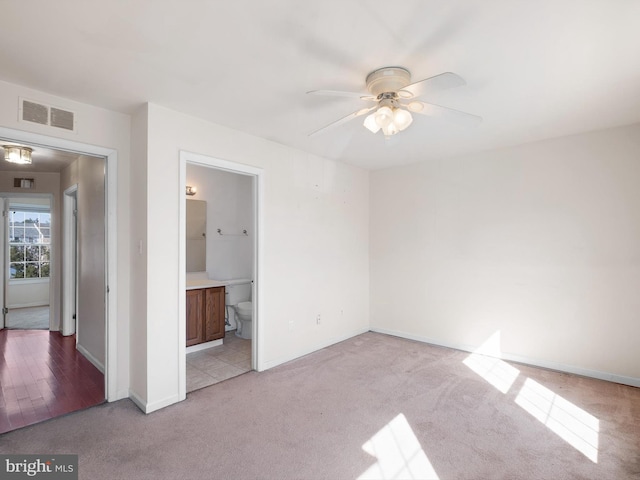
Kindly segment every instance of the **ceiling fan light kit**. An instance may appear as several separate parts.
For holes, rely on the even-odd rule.
[[[356,117],[368,114],[362,125],[374,134],[381,130],[384,136],[388,137],[404,130],[412,124],[413,118],[411,112],[423,115],[445,117],[451,120],[463,121],[467,123],[479,123],[482,119],[478,116],[416,100],[426,93],[464,85],[464,80],[456,74],[447,72],[411,84],[411,73],[404,67],[385,67],[373,71],[366,78],[366,87],[370,95],[359,93],[328,90],[318,90],[306,92],[310,94],[349,97],[355,97],[365,101],[376,102],[374,106],[361,109],[311,133],[312,136],[338,126]],[[405,100],[412,100],[406,104]]]

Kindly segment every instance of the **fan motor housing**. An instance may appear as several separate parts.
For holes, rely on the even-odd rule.
[[[391,92],[395,92],[410,84],[411,79],[411,75],[409,71],[402,67],[385,67],[373,71],[366,77],[366,85],[367,89],[372,95],[377,96],[383,93]]]

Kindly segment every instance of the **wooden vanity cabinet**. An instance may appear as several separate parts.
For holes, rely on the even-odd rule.
[[[224,306],[225,296],[224,287],[210,287],[212,288],[195,289],[186,291],[186,346],[190,346],[223,338],[225,333],[224,312]]]

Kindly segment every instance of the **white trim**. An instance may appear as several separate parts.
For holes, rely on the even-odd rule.
[[[140,396],[131,390],[129,390],[129,397],[134,403],[143,413],[148,414],[166,407],[176,403],[180,401],[177,394],[158,401],[152,403],[148,403],[141,398]]]
[[[133,402],[142,412],[147,413],[146,410],[146,401],[142,399],[140,395],[139,395],[134,391],[130,389],[129,388],[128,395],[128,396]]]
[[[185,353],[188,354],[193,353],[211,348],[218,346],[223,345],[223,339],[215,340],[186,347]]]
[[[263,169],[239,163],[181,150],[179,155],[180,159],[179,182],[180,201],[179,210],[179,262],[178,269],[179,289],[177,337],[178,345],[178,374],[179,390],[178,401],[184,400],[186,396],[186,301],[184,293],[186,289],[186,258],[185,247],[186,225],[186,195],[184,194],[186,186],[186,167],[187,163],[254,177],[254,229],[256,233],[254,241],[254,270],[253,305],[254,309],[252,339],[252,369],[259,371],[264,369],[262,358],[264,336],[262,333],[265,329],[265,320],[261,314],[262,310],[261,304],[263,247],[264,241],[264,225],[262,213],[264,182],[265,173]]]
[[[184,152],[180,151],[179,170],[179,191],[180,195],[179,210],[179,250],[178,279],[179,283],[178,300],[178,329],[177,333],[178,349],[178,393],[179,401],[186,400],[186,295],[182,293],[186,291],[186,201],[184,192],[186,188],[186,170],[187,156]]]
[[[7,305],[7,308],[12,309],[26,308],[37,307],[42,307],[51,305],[48,302],[44,303],[35,301],[37,302],[32,302],[19,304],[15,304]]]
[[[311,347],[296,351],[295,353],[266,362],[264,362],[262,371],[272,368],[285,363],[299,358],[335,344],[368,332],[370,328],[364,327],[353,331],[349,333],[328,339]]]
[[[601,371],[587,369],[580,367],[553,362],[522,356],[510,354],[500,354],[497,358],[505,360],[556,371],[564,372],[607,381],[636,387],[640,387],[640,378],[629,377]],[[372,332],[384,334],[408,339],[439,346],[473,353],[480,346],[465,345],[439,341],[425,337],[405,332],[378,328],[371,328]]]
[[[76,349],[88,360],[102,373],[105,374],[105,368],[103,364],[85,348],[81,344],[77,344]]]
[[[50,282],[50,277],[41,277],[39,278],[17,278],[9,279],[8,285],[22,285],[41,284]]]
[[[105,180],[107,184],[106,192],[107,198],[107,247],[106,251],[108,284],[110,291],[109,295],[105,292],[107,298],[106,327],[105,341],[106,345],[105,393],[108,401],[114,401],[120,399],[117,390],[117,368],[118,364],[117,351],[117,231],[117,171],[118,155],[115,149],[86,144],[75,141],[29,132],[0,127],[0,140],[21,142],[55,149],[88,154],[106,158],[106,176]]]
[[[8,203],[8,199],[1,195],[0,196],[0,223],[0,306],[0,329],[1,330],[5,328],[5,316],[4,309],[6,306],[6,292],[9,279],[8,269],[7,266],[9,263],[7,243],[8,237],[7,231],[8,225],[8,214],[7,209]]]

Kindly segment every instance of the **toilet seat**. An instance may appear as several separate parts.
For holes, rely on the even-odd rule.
[[[239,302],[236,307],[236,310],[239,315],[248,316],[250,317],[252,314],[252,303],[250,302]]]

